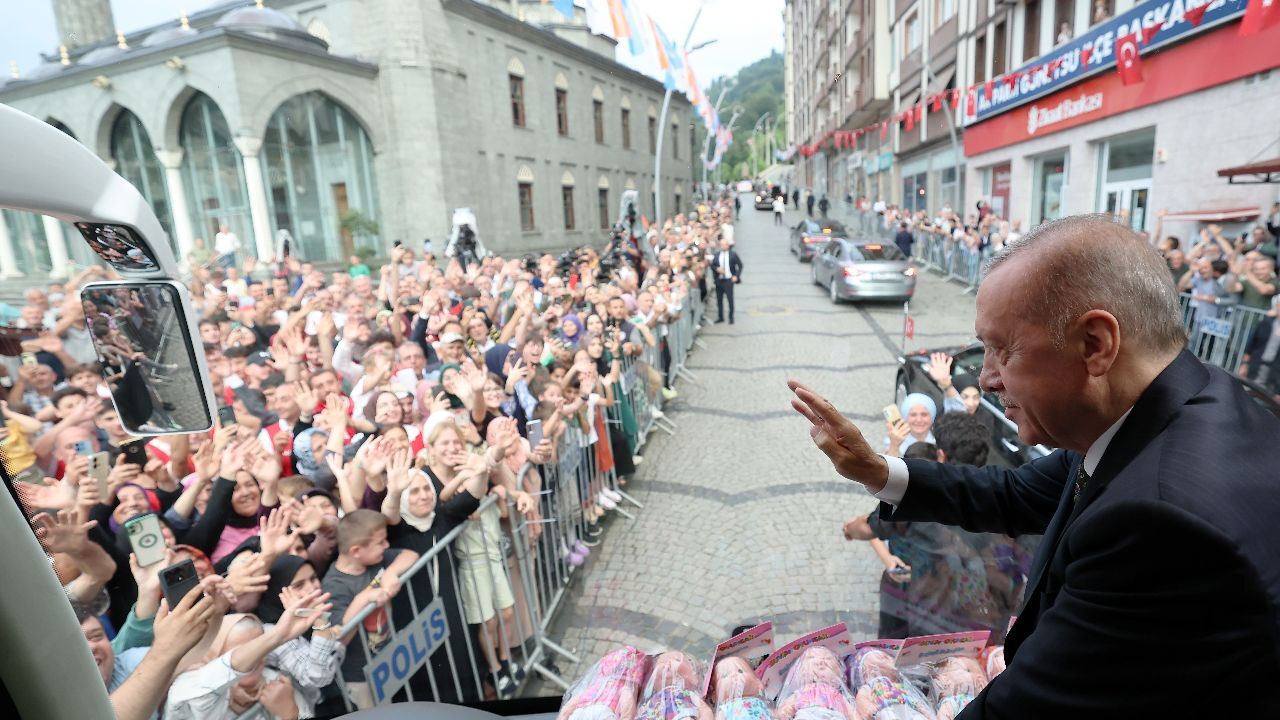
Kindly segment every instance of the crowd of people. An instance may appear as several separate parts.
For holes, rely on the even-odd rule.
[[[104,359],[90,335],[85,313],[103,311],[77,301],[77,288],[112,273],[92,267],[58,286],[28,291],[20,325],[22,356],[0,359],[3,458],[75,611],[119,718],[243,717],[249,710],[277,717],[306,717],[374,702],[362,675],[368,652],[406,612],[404,587],[410,586],[418,609],[439,598],[449,620],[448,652],[436,652],[411,682],[415,698],[459,702],[512,697],[526,674],[512,650],[524,640],[509,631],[520,609],[500,550],[519,527],[537,539],[559,493],[574,497],[574,537],[535,548],[539,561],[578,566],[603,539],[602,522],[624,497],[610,486],[542,487],[558,462],[588,438],[608,447],[619,488],[637,471],[642,428],[674,392],[669,325],[702,306],[713,249],[732,236],[733,201],[722,199],[648,229],[619,224],[607,248],[509,258],[489,254],[465,264],[396,245],[382,266],[324,270],[297,256],[260,263],[226,242],[192,266],[189,284],[219,418],[213,431],[136,439],[123,430],[103,380]],[[142,566],[125,527],[150,514],[159,520],[165,559]],[[162,597],[160,570],[190,560],[201,587],[172,606]],[[405,572],[448,536],[454,541],[410,578]],[[362,631],[343,634],[343,627],[363,615]],[[105,478],[96,478],[91,465],[105,458]],[[636,384],[653,402],[633,403]]]

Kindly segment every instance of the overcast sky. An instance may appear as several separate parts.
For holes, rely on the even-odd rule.
[[[705,87],[717,76],[729,74],[783,47],[782,0],[706,0],[690,46],[714,39],[715,43],[699,50],[691,56],[700,84]],[[7,78],[10,61],[15,61],[24,74],[40,64],[40,53],[55,53],[58,41],[50,0],[0,0],[0,60]],[[213,6],[225,4],[226,0],[112,0],[113,16],[120,31],[129,32],[174,19],[183,12],[191,13]],[[682,43],[699,4],[697,0],[633,0],[637,8],[653,17],[673,42]],[[621,47],[618,60],[652,75],[658,75],[656,62],[650,58],[633,58]],[[575,0],[579,6],[584,6],[587,0]]]

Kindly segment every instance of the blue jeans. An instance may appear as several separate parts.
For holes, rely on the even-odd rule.
[[[237,266],[237,258],[236,253],[229,253],[231,254],[221,255],[217,258],[217,264],[223,268],[229,268]]]

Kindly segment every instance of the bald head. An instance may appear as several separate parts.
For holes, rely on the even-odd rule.
[[[1023,277],[1019,288],[1026,318],[1043,323],[1055,347],[1063,347],[1067,325],[1090,310],[1097,309],[1114,315],[1126,344],[1142,351],[1164,355],[1179,352],[1187,343],[1177,293],[1165,262],[1157,250],[1126,226],[1118,223],[1107,215],[1075,215],[1039,225],[1016,241],[1006,244],[1005,249],[988,262],[987,275],[1006,269]]]

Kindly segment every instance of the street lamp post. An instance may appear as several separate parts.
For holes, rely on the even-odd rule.
[[[666,121],[672,94],[672,90],[669,86],[665,91],[662,107],[660,112],[657,132],[654,165],[654,222],[660,229],[662,220],[661,208],[662,204],[662,189],[661,168],[664,149],[664,140]],[[690,52],[689,45],[693,33],[703,8],[700,4],[697,10],[688,30],[681,49],[686,55]],[[648,249],[647,242],[642,245]],[[700,48],[710,43],[704,43]]]
[[[758,176],[759,172],[758,146],[754,139],[761,133],[762,123],[766,123],[771,115],[771,112],[766,112],[758,118],[753,128],[751,145],[752,149],[751,157],[752,161],[752,173],[753,177]]]
[[[710,194],[707,187],[707,176],[708,172],[707,163],[707,157],[711,150],[713,138],[712,134],[708,132],[701,157],[703,162],[702,184],[703,198],[708,199]],[[718,118],[721,105],[728,90],[737,83],[736,78],[730,78],[722,89],[715,104],[715,114]]]
[[[741,105],[734,106],[734,110],[729,121],[726,126],[727,132],[731,133],[736,122],[744,110]],[[721,172],[722,164],[716,166],[716,174],[715,179],[717,186],[721,181]]]

